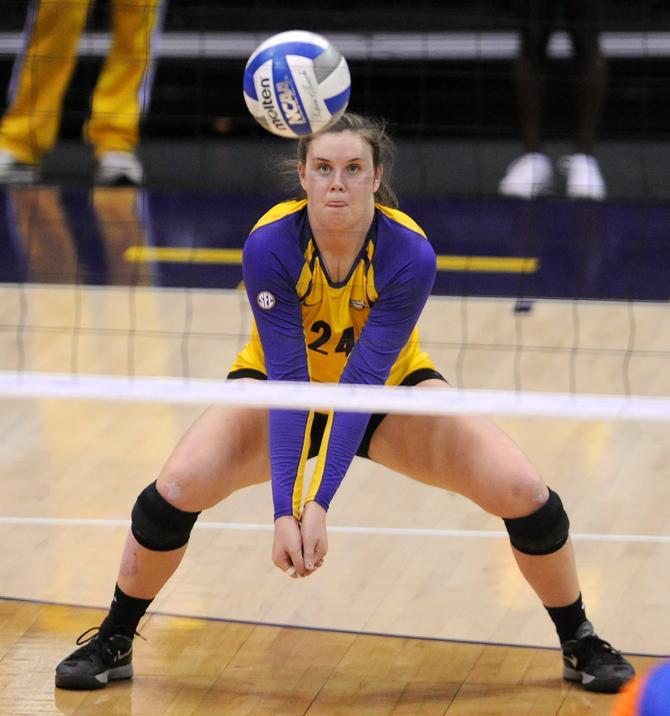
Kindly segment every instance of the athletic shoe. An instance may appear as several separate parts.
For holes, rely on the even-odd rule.
[[[591,691],[609,693],[616,693],[628,681],[635,675],[632,665],[616,650],[607,642],[599,638],[595,633],[592,624],[586,620],[577,631],[576,638],[562,643],[562,649],[564,666],[563,678],[570,681],[580,682],[585,689]]]
[[[551,192],[553,183],[553,169],[551,161],[545,154],[533,152],[524,154],[509,165],[505,175],[499,185],[499,193],[508,196],[513,196],[523,198],[530,198]]]
[[[40,174],[39,170],[39,166],[22,163],[10,152],[6,150],[0,150],[0,184],[23,184],[32,183],[39,179]]]
[[[86,631],[78,637],[76,644],[83,645],[59,663],[56,669],[55,685],[60,688],[82,690],[97,689],[104,688],[109,681],[133,678],[132,653],[132,639],[122,635],[103,635],[97,626]],[[95,632],[89,636],[89,632]]]
[[[96,183],[109,186],[116,185],[142,185],[144,178],[144,173],[142,165],[134,153],[129,152],[119,151],[107,151],[98,158],[95,176]]]
[[[597,161],[593,156],[585,154],[574,154],[560,158],[560,168],[566,175],[566,191],[568,198],[602,200],[606,197],[606,186]]]

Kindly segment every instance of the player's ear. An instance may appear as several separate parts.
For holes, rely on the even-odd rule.
[[[298,175],[300,183],[302,188],[306,191],[305,180],[305,164],[299,161],[298,166]]]
[[[383,167],[381,164],[376,167],[375,172],[373,187],[374,192],[377,192],[381,183],[383,174]]]

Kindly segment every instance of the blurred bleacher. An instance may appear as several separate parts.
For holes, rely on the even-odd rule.
[[[278,158],[293,150],[293,144],[267,134],[250,119],[242,99],[241,78],[247,55],[268,35],[291,28],[311,29],[331,37],[349,60],[352,73],[352,110],[386,116],[399,142],[394,181],[403,205],[428,232],[438,253],[446,255],[530,256],[538,260],[539,271],[527,273],[448,271],[436,284],[436,292],[454,295],[483,295],[667,300],[670,175],[670,5],[656,0],[608,2],[602,40],[611,75],[596,150],[608,187],[608,201],[601,204],[565,200],[559,180],[555,197],[529,202],[498,198],[496,185],[521,148],[516,96],[511,71],[517,41],[511,1],[481,0],[470,2],[350,2],[292,3],[290,12],[253,0],[238,2],[172,0],[168,6],[164,35],[156,55],[155,85],[150,111],[144,123],[140,153],[146,169],[148,190],[91,190],[92,156],[79,139],[91,92],[107,45],[108,2],[96,3],[66,100],[60,142],[44,163],[44,183],[61,185],[61,192],[43,191],[39,202],[28,192],[0,191],[0,281],[83,282],[97,284],[142,281],[140,274],[129,277],[120,236],[104,233],[119,222],[119,202],[125,209],[129,236],[143,236],[147,244],[187,251],[186,265],[157,262],[149,278],[158,285],[227,287],[240,283],[239,265],[193,267],[188,263],[189,247],[238,249],[254,219],[283,193],[272,168]],[[560,32],[551,39],[546,114],[547,153],[554,158],[570,151],[574,113],[569,42]],[[7,85],[25,17],[26,2],[4,0],[0,26],[0,84]],[[48,261],[40,272],[38,259],[52,252],[51,226],[55,223],[78,254],[70,275],[60,261]]]
[[[406,2],[365,0],[354,2],[293,2],[287,11],[256,0],[238,2],[172,0],[168,3],[163,39],[159,49],[151,108],[142,128],[150,178],[195,186],[204,175],[217,182],[217,166],[203,168],[223,138],[244,148],[247,140],[266,142],[267,138],[248,115],[241,96],[241,77],[245,59],[255,45],[271,33],[294,28],[310,29],[333,37],[350,62],[353,87],[351,109],[387,117],[409,155],[417,144],[433,143],[429,156],[439,159],[439,171],[429,162],[409,188],[418,191],[470,194],[493,194],[505,164],[519,152],[519,119],[511,71],[516,42],[513,3],[500,0]],[[609,63],[610,80],[598,137],[598,156],[616,197],[670,198],[668,139],[670,135],[670,5],[660,0],[643,0],[637,3],[612,0],[606,4],[602,41]],[[77,142],[107,41],[109,1],[95,3],[75,76],[67,95],[61,135],[73,145],[62,144],[45,163],[46,174],[57,170],[76,179],[81,149]],[[556,155],[570,150],[569,138],[575,121],[569,42],[560,34],[552,39],[545,118],[548,153]],[[0,86],[7,86],[28,3],[4,0],[0,28]],[[169,140],[187,164],[177,179],[171,175],[161,144]],[[273,140],[267,146],[268,156],[284,148]],[[560,10],[562,3],[546,3]]]

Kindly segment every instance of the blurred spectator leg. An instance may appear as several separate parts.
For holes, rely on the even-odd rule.
[[[95,88],[92,100],[91,116],[85,127],[85,139],[93,145],[97,162],[96,179],[100,184],[142,184],[144,177],[143,168],[135,153],[139,143],[139,131],[141,117],[148,107],[153,79],[153,62],[152,49],[162,25],[162,3],[158,0],[114,0],[113,11],[113,43]]]
[[[596,129],[600,117],[607,81],[607,68],[605,59],[600,49],[599,36],[599,26],[602,9],[602,0],[568,0],[567,5],[568,30],[572,40],[576,79],[576,153],[564,159],[563,164],[566,171],[566,193],[573,198],[605,199],[606,191],[605,183],[597,162],[593,155],[593,148]]]
[[[52,149],[57,138],[61,117],[63,98],[74,68],[79,40],[87,19],[89,0],[50,0],[29,5],[24,36],[24,48],[16,58],[9,89],[9,107],[0,124],[0,182],[12,182],[31,181],[36,178],[43,155]]]
[[[550,160],[542,151],[542,119],[544,99],[546,50],[551,32],[553,4],[550,0],[517,0],[515,4],[519,20],[519,53],[513,67],[520,111],[525,153],[510,165],[498,188],[502,194],[528,198],[551,191],[553,180],[553,168]]]

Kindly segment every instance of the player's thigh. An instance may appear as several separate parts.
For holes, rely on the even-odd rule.
[[[489,419],[479,416],[456,415],[438,416],[415,416],[394,414],[386,416],[372,436],[369,453],[371,459],[421,482],[459,493],[474,501],[490,513],[505,517],[526,516],[540,507],[547,499],[547,487],[518,446]],[[442,381],[430,380],[420,384],[415,389],[420,390],[425,387],[450,389]]]
[[[212,506],[240,488],[269,480],[270,476],[267,410],[219,406],[212,406],[207,409],[188,430],[177,444],[159,475],[157,486],[162,495],[175,506],[187,511],[198,511]]]

